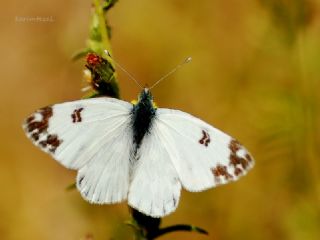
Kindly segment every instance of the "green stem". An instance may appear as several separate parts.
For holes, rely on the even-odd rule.
[[[111,45],[108,36],[107,31],[106,20],[104,16],[104,12],[100,0],[94,0],[95,10],[99,20],[99,26],[102,42],[103,48],[108,50],[111,54]]]
[[[149,233],[148,239],[154,239],[168,233],[179,231],[195,232],[200,233],[206,235],[208,235],[208,232],[205,230],[195,226],[184,224],[179,224],[171,226],[165,228],[159,229],[157,232]]]

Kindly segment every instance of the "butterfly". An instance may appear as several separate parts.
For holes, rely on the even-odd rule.
[[[155,107],[152,95],[148,88],[144,88],[139,95],[138,102],[134,104],[113,98],[103,97],[79,100],[57,104],[39,109],[27,118],[23,125],[26,134],[37,147],[49,154],[66,168],[77,170],[76,186],[84,199],[96,204],[118,203],[127,199],[130,206],[151,217],[162,217],[171,213],[177,208],[182,188],[192,192],[198,192],[236,180],[247,173],[254,166],[254,160],[248,151],[235,139],[196,117],[182,111]]]

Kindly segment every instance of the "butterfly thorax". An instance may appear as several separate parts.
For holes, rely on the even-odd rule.
[[[136,147],[136,150],[140,145],[142,140],[145,135],[148,134],[151,128],[153,119],[154,119],[156,111],[156,108],[154,108],[152,99],[153,99],[150,91],[146,88],[139,95],[138,103],[133,106],[132,113],[133,141]]]

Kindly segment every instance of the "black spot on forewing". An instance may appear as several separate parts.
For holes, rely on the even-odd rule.
[[[251,156],[247,151],[237,140],[233,139],[232,139],[229,144],[230,153],[229,160],[230,160],[229,165],[233,166],[234,168],[234,175],[238,176],[242,174],[243,174],[244,171],[246,171],[253,161],[252,157]],[[244,156],[240,156],[239,152],[240,150],[244,152]]]
[[[240,168],[236,167],[234,170],[234,174],[237,176],[241,175],[243,172],[244,171]]]
[[[27,118],[25,122],[26,128],[25,126],[25,131],[29,133],[32,140],[36,142],[39,140],[41,134],[47,131],[49,124],[49,120],[52,115],[52,108],[50,107],[46,107],[41,109],[40,109],[34,114]],[[40,118],[39,120],[36,120],[36,116],[35,118],[36,113],[39,119]]]
[[[84,108],[77,108],[79,109],[75,109],[71,115],[72,121],[74,123],[80,122],[82,121],[81,112],[83,109]]]
[[[217,165],[216,167],[212,169],[212,172],[214,176],[217,183],[220,183],[220,177],[224,177],[226,181],[227,180],[228,181],[233,179],[233,177],[228,171],[227,167],[223,165]]]
[[[31,116],[26,119],[26,123],[28,124],[32,122],[35,118],[33,115]]]
[[[33,115],[27,118],[26,121],[27,128],[27,132],[31,133],[34,132],[38,134],[39,134],[47,130],[50,117],[52,116],[52,108],[50,107],[46,107],[41,109],[40,109],[34,114],[40,114],[41,118],[40,120],[36,121],[35,120],[35,116]]]
[[[205,146],[206,147],[208,146],[211,140],[210,139],[210,135],[204,130],[202,130],[202,137],[199,141],[199,143]]]
[[[31,137],[34,141],[38,141],[39,139],[39,134],[37,133],[32,133]]]
[[[227,183],[227,182],[237,180],[239,176],[244,175],[248,170],[248,169],[252,167],[253,161],[252,157],[251,156],[247,151],[237,140],[233,139],[231,139],[229,143],[228,147],[230,151],[229,159],[229,163],[227,165],[219,164],[215,167],[211,169],[214,176],[215,182],[216,184]]]
[[[59,145],[60,145],[62,141],[58,139],[58,136],[57,135],[53,135],[49,134],[49,136],[48,134],[46,140],[43,140],[38,143],[44,148],[48,148],[48,150],[52,153],[54,153]]]
[[[62,140],[58,138],[57,134],[52,134],[48,133],[49,123],[50,118],[53,116],[53,111],[51,106],[50,106],[40,109],[32,115],[26,119],[25,124],[25,130],[29,135],[30,138],[42,148],[43,148],[52,153],[54,153],[59,145],[61,144]]]

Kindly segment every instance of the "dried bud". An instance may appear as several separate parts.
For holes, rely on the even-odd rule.
[[[118,98],[119,96],[119,92],[115,77],[115,70],[109,61],[94,53],[87,53],[86,60],[87,64],[85,65],[90,74],[89,82],[92,88],[97,93],[93,96],[108,96]],[[88,75],[88,72],[85,73]]]
[[[88,53],[86,58],[87,64],[93,67],[97,67],[96,66],[101,64],[103,61],[102,57],[101,57],[98,55],[94,53]]]

